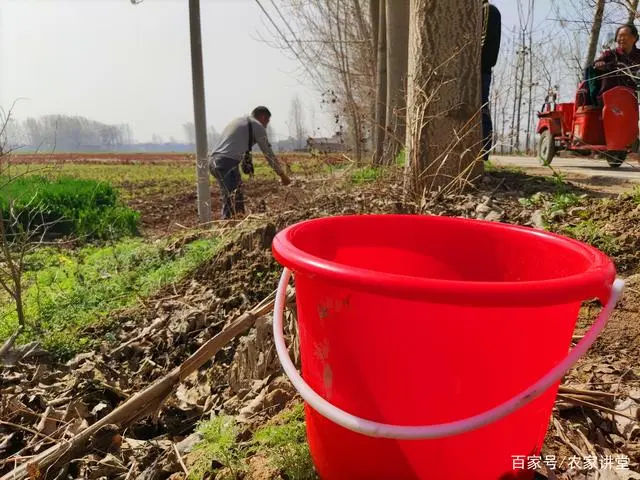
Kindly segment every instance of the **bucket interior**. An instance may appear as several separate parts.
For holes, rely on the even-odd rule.
[[[500,224],[439,217],[382,216],[336,217],[302,225],[292,231],[289,240],[292,246],[322,262],[332,262],[344,266],[410,277],[473,282],[524,282],[556,279],[578,275],[587,271],[594,263],[594,254],[576,242],[542,233],[532,229],[512,229]]]

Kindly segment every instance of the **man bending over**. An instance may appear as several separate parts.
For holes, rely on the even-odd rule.
[[[246,174],[253,174],[253,165],[251,159],[251,151],[256,142],[264,154],[270,166],[280,178],[283,185],[288,185],[290,180],[284,171],[280,163],[274,154],[268,139],[266,128],[270,120],[271,114],[269,110],[262,105],[253,110],[250,116],[237,118],[232,121],[223,131],[217,146],[212,150],[209,166],[211,172],[218,182],[222,195],[222,219],[229,219],[236,215],[245,213],[240,165]]]

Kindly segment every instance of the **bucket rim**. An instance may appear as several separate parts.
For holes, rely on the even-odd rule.
[[[598,298],[602,304],[607,302],[616,273],[613,261],[601,251],[583,242],[561,235],[524,226],[467,218],[430,215],[392,214],[366,214],[362,215],[338,215],[305,220],[286,227],[275,236],[272,245],[272,253],[280,264],[296,273],[331,281],[332,284],[372,293],[398,298],[465,305],[502,306],[530,306],[553,305]],[[420,221],[436,222],[442,226],[454,223],[463,223],[483,229],[509,231],[522,235],[533,236],[542,241],[546,241],[572,250],[583,255],[589,266],[585,271],[568,276],[541,280],[496,282],[448,280],[389,273],[341,264],[306,252],[294,245],[292,237],[298,229],[314,224],[320,225],[327,222],[362,221],[374,221],[381,218],[388,220],[395,218],[410,218]]]

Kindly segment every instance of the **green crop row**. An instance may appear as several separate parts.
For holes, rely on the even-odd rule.
[[[121,203],[119,199],[118,191],[108,183],[93,180],[62,177],[52,179],[36,175],[27,175],[12,178],[0,177],[0,210],[7,235],[14,235],[24,232],[35,232],[38,237],[53,238],[73,236],[85,239],[110,239],[136,234],[139,217],[137,213]]]

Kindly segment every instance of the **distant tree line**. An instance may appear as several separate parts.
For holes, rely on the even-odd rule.
[[[23,121],[11,117],[8,121],[5,132],[8,144],[15,148],[24,147],[35,150],[50,151],[116,150],[124,145],[134,144],[134,137],[132,128],[127,124],[107,124],[84,117],[54,114],[42,116],[37,118],[30,117]]]
[[[9,115],[4,115],[0,114],[0,120],[4,127],[0,132],[0,148],[3,152],[8,150],[50,152],[93,152],[97,151],[142,152],[195,152],[195,130],[193,122],[183,123],[183,132],[187,142],[179,140],[172,136],[167,139],[153,133],[151,142],[137,143],[133,131],[129,124],[107,124],[80,116],[58,115],[47,115],[35,118],[31,116],[23,121]],[[300,148],[302,140],[290,137],[280,141],[275,141],[275,133],[270,125],[267,129],[275,151],[291,151]],[[222,135],[211,125],[208,129],[208,147],[209,151],[216,147]]]
[[[302,108],[298,97],[298,109],[300,112],[295,119],[295,126],[298,137],[289,136],[287,139],[276,140],[276,134],[271,124],[267,125],[267,133],[272,146],[273,150],[277,152],[288,152],[306,148],[306,138],[304,128],[302,124],[301,116]],[[207,142],[209,153],[219,144],[221,135],[214,126],[209,126],[207,133]],[[195,149],[195,123],[190,121],[183,124],[183,131],[188,145]],[[161,136],[155,135],[152,138],[152,144],[163,144]],[[254,145],[254,151],[259,151],[258,145]],[[176,139],[170,138],[170,143],[173,143]]]
[[[183,124],[183,129],[187,143],[195,145],[195,139],[196,135],[195,130],[195,123],[190,121]],[[207,133],[207,141],[208,149],[210,150],[216,146],[221,136],[214,126],[209,126]]]

